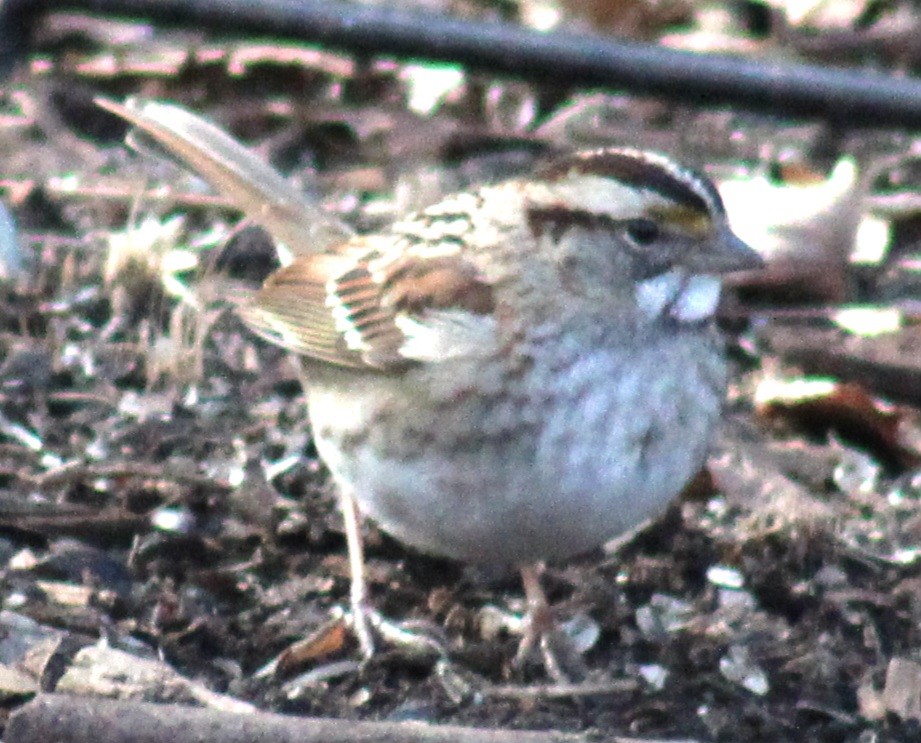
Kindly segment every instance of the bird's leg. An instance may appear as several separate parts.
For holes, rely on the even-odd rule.
[[[540,648],[543,664],[548,674],[557,682],[566,684],[583,680],[586,674],[585,665],[578,651],[559,625],[540,583],[542,567],[539,563],[520,568],[527,606],[525,629],[514,662],[519,666],[523,664],[536,648]]]
[[[361,517],[352,487],[345,482],[337,481],[339,504],[343,517],[347,545],[350,575],[350,604],[352,629],[359,644],[361,652],[365,659],[371,658],[375,651],[374,636],[372,630],[374,622],[374,614],[368,602],[368,594],[365,570],[364,545],[361,530]],[[292,361],[305,395],[309,389],[309,376],[301,359],[293,355]]]
[[[364,547],[358,508],[352,489],[340,483],[340,505],[343,515],[350,569],[350,598],[352,629],[358,641],[363,656],[368,659],[373,655],[375,650],[372,626],[371,610],[367,602],[368,595],[365,570]]]
[[[420,655],[446,657],[447,651],[443,643],[423,626],[396,622],[383,616],[369,605],[365,569],[364,548],[361,530],[361,516],[352,488],[340,484],[340,504],[343,514],[351,574],[350,595],[351,619],[352,628],[364,657],[369,660],[375,653],[375,632],[388,642]]]
[[[540,577],[542,570],[542,565],[536,564],[520,568],[520,572],[526,600],[526,619],[524,633],[518,651],[518,661],[523,661],[538,645],[544,632],[550,629],[556,622],[544,592],[540,584]]]

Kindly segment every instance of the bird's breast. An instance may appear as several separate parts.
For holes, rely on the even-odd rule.
[[[580,348],[552,343],[553,353],[544,353],[539,342],[525,361],[418,369],[402,378],[373,377],[311,386],[310,407],[318,449],[341,485],[352,489],[363,511],[400,540],[424,551],[473,562],[512,564],[562,558],[595,547],[661,511],[702,464],[725,389],[725,370],[720,348],[709,333],[647,341],[639,347]]]

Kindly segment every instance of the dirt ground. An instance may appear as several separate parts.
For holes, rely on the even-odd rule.
[[[227,697],[286,714],[586,733],[596,737],[709,741],[917,741],[921,732],[921,451],[918,316],[921,173],[910,155],[919,141],[905,132],[832,130],[817,121],[796,121],[577,89],[544,88],[497,77],[415,66],[310,47],[64,15],[46,26],[29,56],[0,90],[0,326],[0,667],[25,687],[0,680],[5,715],[39,690],[122,696],[125,689],[73,681],[81,651],[106,645]],[[388,647],[364,665],[339,616],[348,603],[348,563],[335,494],[312,445],[296,368],[287,354],[256,339],[220,299],[222,280],[256,283],[275,265],[269,238],[177,165],[126,149],[124,125],[92,103],[98,94],[119,100],[130,94],[176,101],[229,129],[356,230],[369,231],[449,191],[527,171],[548,147],[628,143],[671,151],[741,189],[739,219],[763,231],[769,271],[730,290],[722,313],[733,375],[724,424],[708,467],[663,516],[615,545],[547,569],[544,586],[586,649],[591,687],[551,693],[539,667],[512,671],[516,620],[524,608],[519,581],[415,553],[368,525],[368,571],[375,606],[445,641],[447,658]],[[857,304],[874,312],[843,316],[836,309]],[[170,702],[151,686],[134,697]],[[700,24],[696,9],[682,23]]]

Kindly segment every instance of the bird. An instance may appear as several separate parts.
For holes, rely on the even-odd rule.
[[[549,674],[560,681],[572,677],[551,608],[540,586],[540,566],[588,551],[660,514],[703,465],[725,395],[727,372],[723,343],[714,322],[724,274],[761,267],[759,255],[733,233],[719,193],[709,177],[665,155],[625,146],[556,154],[524,175],[455,193],[370,234],[357,235],[322,213],[260,159],[218,128],[174,104],[133,99],[123,104],[102,100],[101,104],[184,161],[294,252],[292,261],[274,272],[238,312],[256,334],[297,354],[303,362],[307,407],[316,446],[340,492],[350,556],[352,625],[364,654],[374,653],[373,615],[364,581],[360,519],[366,516],[399,541],[422,552],[474,564],[511,566],[521,571],[528,611],[521,658],[541,646]]]

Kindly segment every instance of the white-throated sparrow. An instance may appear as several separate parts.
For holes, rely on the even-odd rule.
[[[711,320],[719,299],[721,273],[760,266],[760,258],[731,233],[718,192],[707,178],[660,155],[629,149],[603,149],[559,158],[529,177],[456,194],[375,234],[355,237],[318,222],[321,236],[310,235],[317,214],[271,170],[216,129],[176,107],[157,103],[103,104],[182,157],[276,237],[289,243],[316,240],[316,247],[298,245],[298,258],[272,275],[241,314],[259,334],[305,357],[309,410],[317,448],[343,492],[353,571],[353,607],[358,637],[370,652],[355,505],[401,541],[427,552],[473,562],[512,564],[522,568],[536,635],[547,632],[546,609],[532,565],[593,548],[661,511],[702,464],[724,395],[726,373],[721,343]]]

